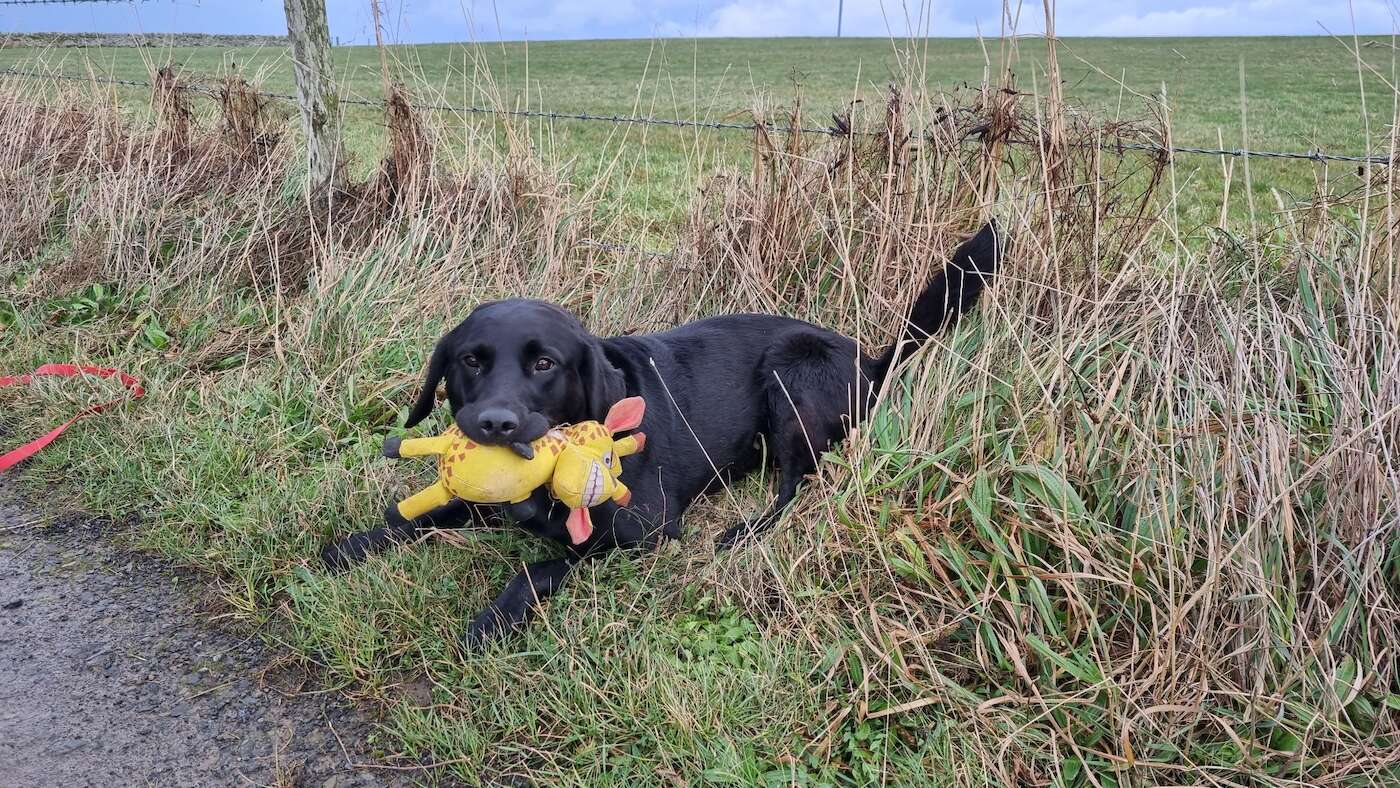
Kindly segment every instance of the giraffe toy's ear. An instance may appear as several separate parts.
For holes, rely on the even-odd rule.
[[[645,412],[645,400],[640,397],[629,397],[614,404],[609,411],[604,422],[605,427],[612,433],[634,429],[640,426]]]

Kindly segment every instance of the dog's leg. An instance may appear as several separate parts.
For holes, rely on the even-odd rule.
[[[726,530],[717,540],[717,549],[725,549],[739,542],[762,533],[773,526],[796,497],[803,479],[815,471],[818,458],[833,442],[844,435],[842,414],[832,408],[832,402],[841,402],[841,387],[845,385],[840,367],[832,361],[804,359],[783,365],[782,375],[775,375],[766,392],[771,427],[765,437],[780,473],[777,494],[772,504],[761,513]]]
[[[370,555],[384,550],[394,545],[412,541],[425,531],[437,527],[457,527],[474,518],[474,508],[459,500],[455,500],[420,517],[410,520],[401,515],[396,504],[389,505],[384,512],[385,526],[354,534],[335,541],[325,547],[321,553],[321,559],[327,568],[337,571],[342,571],[365,560]]]
[[[761,513],[750,518],[728,529],[720,535],[716,543],[716,549],[722,550],[762,533],[777,523],[786,508],[796,497],[804,477],[815,470],[815,466],[809,459],[804,463],[799,461],[780,466],[780,477],[777,495],[771,505]]]
[[[560,589],[569,573],[582,562],[608,554],[614,549],[649,550],[658,545],[664,535],[679,535],[681,506],[667,506],[667,500],[659,485],[645,476],[636,480],[629,506],[624,508],[608,501],[591,509],[595,529],[592,537],[581,546],[569,546],[562,520],[568,510],[557,506],[552,509],[553,519],[523,524],[527,528],[567,546],[571,553],[563,558],[529,564],[510,581],[498,597],[470,622],[462,639],[462,645],[468,651],[519,628],[535,614],[540,603]],[[670,517],[660,516],[666,511]]]
[[[815,453],[826,450],[825,429],[820,433],[822,443],[809,442],[809,438],[801,430],[802,425],[794,418],[780,420],[780,434],[774,442],[777,451],[776,462],[780,472],[777,494],[773,502],[761,513],[726,530],[717,540],[717,549],[725,549],[739,542],[762,533],[777,523],[784,511],[796,497],[803,479],[816,469]]]
[[[557,591],[579,559],[574,556],[529,564],[509,582],[501,594],[470,622],[463,637],[463,647],[473,650],[490,641],[519,627],[533,615],[539,603]]]

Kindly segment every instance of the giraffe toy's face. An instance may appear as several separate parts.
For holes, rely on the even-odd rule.
[[[637,396],[614,403],[604,423],[586,422],[563,429],[568,443],[560,455],[550,484],[553,495],[571,510],[565,524],[573,545],[581,544],[589,538],[593,530],[589,508],[609,500],[620,506],[629,505],[631,493],[620,478],[622,471],[621,457],[643,451],[646,436],[639,431],[617,440],[613,437],[615,433],[635,429],[640,425],[645,409],[644,401]]]
[[[568,443],[558,458],[551,485],[554,496],[571,509],[592,507],[614,496],[618,488],[621,465],[612,435],[603,425],[596,422],[586,422],[567,429]]]

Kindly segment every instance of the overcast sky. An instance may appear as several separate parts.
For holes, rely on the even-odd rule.
[[[397,43],[510,39],[646,38],[656,36],[827,36],[836,33],[837,0],[471,0],[386,0],[386,33]],[[1061,35],[1243,35],[1388,33],[1396,28],[1387,0],[1072,0],[1061,0],[1057,6],[1057,32]],[[0,32],[186,32],[275,34],[285,32],[281,0],[149,0],[135,3],[98,3],[79,5],[0,6]],[[907,8],[897,0],[845,0],[843,34],[851,36],[908,35],[912,29],[935,37],[999,33],[1003,6],[994,0],[910,0]],[[343,44],[372,41],[368,0],[327,0],[332,32]],[[1022,12],[1021,32],[1040,32],[1044,25],[1040,5],[1027,3]]]

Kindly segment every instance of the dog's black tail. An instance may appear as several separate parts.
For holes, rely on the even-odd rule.
[[[899,338],[876,359],[871,378],[877,391],[892,368],[918,349],[931,335],[954,323],[963,312],[972,307],[995,273],[1000,261],[1002,242],[1000,230],[995,220],[991,220],[973,237],[965,242],[955,251],[943,270],[935,275],[915,301]]]

